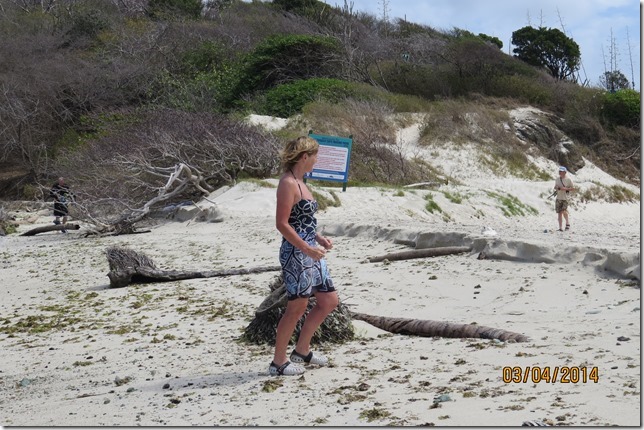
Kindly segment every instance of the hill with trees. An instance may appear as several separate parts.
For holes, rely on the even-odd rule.
[[[395,135],[385,122],[392,114],[408,112],[429,114],[421,134],[427,139],[457,140],[469,113],[485,110],[490,127],[502,127],[504,109],[531,105],[551,114],[553,122],[580,147],[581,155],[621,180],[640,185],[640,95],[622,82],[618,70],[603,77],[609,89],[580,87],[573,78],[579,63],[579,48],[573,40],[553,29],[522,27],[514,33],[515,57],[503,53],[501,40],[461,29],[446,32],[400,19],[390,22],[353,10],[349,3],[336,8],[315,0],[277,0],[270,2],[227,0],[76,0],[52,0],[48,2],[12,0],[0,6],[0,59],[0,198],[38,199],[58,175],[71,177],[80,196],[97,203],[88,212],[118,212],[146,201],[172,178],[182,175],[184,188],[172,193],[173,198],[191,198],[243,177],[263,177],[276,173],[278,149],[282,141],[315,127],[318,131],[353,134],[355,141],[351,181],[378,182],[394,165],[400,174],[387,176],[400,185],[428,176],[433,166],[408,159],[396,165]],[[272,133],[248,124],[244,120],[250,113],[283,117],[302,117],[301,129],[291,128]],[[506,136],[491,134],[479,139],[482,146],[496,140],[511,147],[517,143]],[[560,153],[546,149],[544,155],[556,160]],[[331,117],[333,124],[322,124],[320,120]]]

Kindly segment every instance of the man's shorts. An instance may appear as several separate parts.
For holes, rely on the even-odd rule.
[[[60,217],[61,216],[67,216],[69,211],[67,205],[63,203],[59,202],[55,202],[54,205],[54,216]]]
[[[556,213],[560,213],[566,211],[568,207],[568,201],[566,200],[556,200],[555,203],[555,209]]]

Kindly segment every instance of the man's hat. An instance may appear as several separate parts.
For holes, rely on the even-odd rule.
[[[567,168],[563,166],[560,166],[559,169],[560,172],[567,172]]]

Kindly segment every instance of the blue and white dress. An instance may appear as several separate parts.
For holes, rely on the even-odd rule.
[[[332,280],[329,274],[325,258],[317,261],[306,255],[283,237],[280,249],[279,258],[286,287],[288,300],[310,297],[315,292],[330,292],[335,291]],[[312,246],[316,246],[315,236],[316,236],[317,221],[314,215],[318,208],[317,201],[302,198],[292,207],[288,222],[305,242]],[[298,187],[302,196],[301,188],[298,181]]]

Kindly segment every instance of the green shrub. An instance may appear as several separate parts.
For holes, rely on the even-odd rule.
[[[243,61],[243,70],[234,94],[237,99],[260,90],[265,90],[280,84],[304,79],[324,77],[335,77],[341,69],[340,63],[336,60],[339,49],[338,41],[330,37],[292,34],[272,36],[265,39],[250,53],[246,55]]]
[[[628,89],[617,91],[613,93],[608,93],[604,94],[602,106],[602,118],[609,127],[613,128],[619,125],[634,128],[639,128],[640,124],[640,92]]]
[[[287,118],[297,113],[301,112],[303,107],[308,103],[317,99],[321,99],[334,103],[351,96],[355,94],[352,85],[345,81],[335,79],[317,78],[304,80],[281,85],[267,92],[263,104],[260,109],[263,114]]]
[[[181,59],[181,65],[183,72],[192,75],[198,72],[210,72],[214,70],[218,64],[226,59],[226,50],[222,45],[209,41],[208,41],[201,44],[195,48],[184,53]]]

